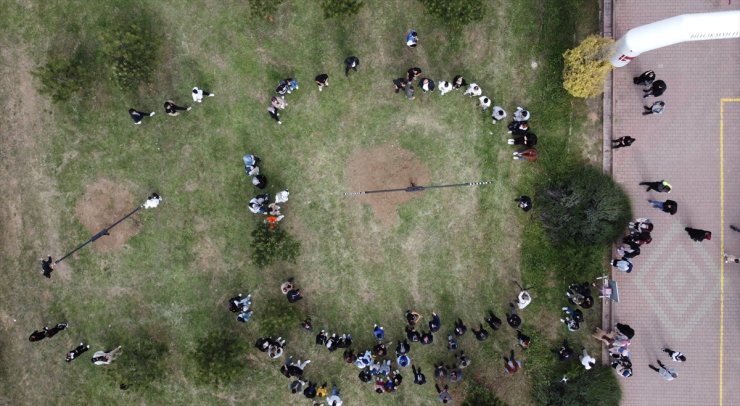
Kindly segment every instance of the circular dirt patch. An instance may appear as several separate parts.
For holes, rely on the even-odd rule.
[[[76,216],[92,235],[111,225],[134,209],[136,204],[134,197],[123,185],[116,184],[106,179],[100,179],[86,187],[85,193],[76,206]],[[135,218],[128,218],[111,230],[110,235],[104,236],[91,244],[94,249],[101,251],[110,251],[117,250],[124,246],[127,240],[138,232],[139,225]]]
[[[361,191],[404,188],[411,186],[412,182],[418,185],[428,185],[430,181],[430,170],[426,167],[410,152],[394,145],[385,144],[374,148],[355,151],[351,156],[345,172],[346,183],[350,191]],[[421,195],[426,192],[402,192],[381,193],[346,197],[370,204],[376,217],[383,226],[389,227],[394,225],[398,222],[397,206]]]

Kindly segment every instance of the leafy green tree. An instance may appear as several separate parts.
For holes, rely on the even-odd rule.
[[[66,101],[73,95],[83,89],[88,77],[78,56],[68,57],[56,56],[52,56],[45,64],[31,73],[40,80],[41,84],[40,92],[45,95],[49,96],[53,102],[61,102]]]
[[[573,243],[591,245],[597,245],[612,242],[621,234],[629,221],[631,216],[629,199],[621,189],[609,176],[590,166],[584,166],[542,185],[537,192],[537,200],[539,208],[539,216],[551,240],[555,243]]]
[[[468,387],[467,394],[461,406],[507,406],[506,403],[497,398],[494,393],[490,392],[485,386],[474,380]]]
[[[296,258],[300,255],[300,244],[295,238],[280,227],[272,229],[266,224],[260,224],[251,232],[252,240],[252,251],[251,258],[253,263],[259,267],[265,267],[279,260],[291,262],[295,262]]]
[[[142,83],[149,83],[155,69],[160,42],[156,35],[142,23],[137,21],[129,24],[116,27],[106,31],[102,36],[101,53],[105,62],[111,72],[111,77],[118,87],[124,90],[135,88]]]
[[[329,18],[354,15],[358,13],[360,9],[364,6],[364,2],[360,0],[321,0],[321,6],[324,12],[324,17]]]
[[[553,378],[548,385],[540,385],[542,390],[535,391],[535,402],[540,405],[555,406],[604,406],[619,405],[621,398],[621,390],[616,376],[609,366],[600,366],[587,371],[581,367],[567,376],[571,378],[564,384]]]
[[[591,35],[583,40],[577,47],[567,50],[564,54],[563,87],[574,97],[588,98],[602,94],[604,90],[604,83],[607,76],[613,67],[609,61],[610,56],[614,42],[612,38],[605,38],[598,35]]]
[[[444,23],[456,28],[460,28],[470,23],[482,20],[485,15],[486,7],[484,1],[480,0],[419,0],[425,7],[430,14],[436,17]]]

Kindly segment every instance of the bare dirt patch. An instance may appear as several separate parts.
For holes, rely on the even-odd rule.
[[[367,149],[355,151],[350,157],[345,172],[345,181],[349,190],[358,191],[404,188],[410,186],[412,182],[418,185],[428,185],[431,177],[429,169],[410,152],[395,145],[386,144]],[[402,204],[426,192],[413,192],[402,192],[382,193],[354,196],[354,198],[361,202],[369,204],[380,224],[385,227],[391,227],[398,223],[397,207]]]
[[[117,184],[107,179],[102,178],[86,187],[85,193],[76,206],[76,216],[92,235],[107,227],[134,209],[136,203],[133,195],[125,185]],[[102,252],[118,250],[124,246],[127,240],[138,232],[139,224],[134,218],[130,218],[116,226],[109,235],[101,238],[92,244],[93,248]]]

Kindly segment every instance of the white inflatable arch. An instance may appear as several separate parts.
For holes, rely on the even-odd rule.
[[[634,28],[630,30],[621,38],[617,41],[610,61],[613,66],[618,67],[627,65],[630,61],[644,52],[679,43],[689,41],[736,38],[740,37],[740,10],[708,13],[684,14]]]

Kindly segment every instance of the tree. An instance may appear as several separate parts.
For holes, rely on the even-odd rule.
[[[587,371],[581,368],[574,372],[575,376],[569,375],[570,379],[565,383],[558,382],[554,377],[549,385],[545,389],[535,393],[536,404],[551,406],[598,406],[619,405],[621,397],[621,390],[616,377],[609,366],[600,366]]]
[[[591,35],[583,40],[576,48],[567,50],[564,54],[563,86],[572,96],[584,98],[592,97],[604,93],[604,80],[613,67],[608,60],[612,50],[614,40],[596,35]]]
[[[591,245],[597,245],[612,242],[621,234],[632,216],[628,197],[612,179],[591,166],[583,166],[573,170],[540,186],[536,199],[539,203],[539,216],[550,239],[555,243],[573,243]]]
[[[252,253],[251,258],[254,264],[260,267],[265,267],[279,260],[294,262],[300,253],[300,244],[296,239],[281,228],[272,229],[266,224],[262,223],[255,228],[251,234],[253,239],[252,244]]]

